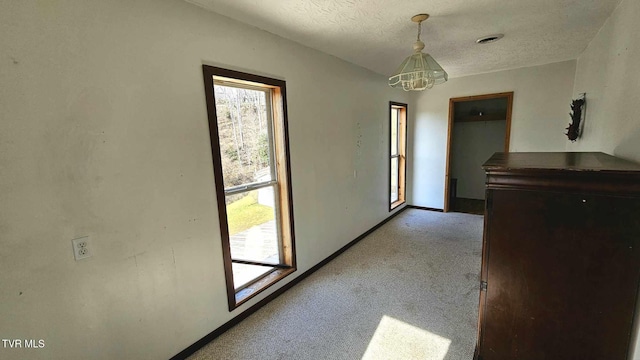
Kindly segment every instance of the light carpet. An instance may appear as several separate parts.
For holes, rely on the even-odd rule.
[[[191,360],[250,359],[392,359],[467,360],[472,358],[476,337],[483,216],[408,209],[403,212],[301,282],[192,355]]]

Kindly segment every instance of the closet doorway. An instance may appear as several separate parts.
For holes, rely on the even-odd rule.
[[[485,174],[481,167],[484,162],[495,152],[508,152],[510,135],[513,96],[513,92],[491,94],[454,98],[450,98],[449,109],[447,151],[444,208],[445,212],[453,211],[480,214],[484,214],[485,184]]]

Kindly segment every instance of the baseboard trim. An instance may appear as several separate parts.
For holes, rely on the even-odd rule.
[[[439,209],[435,208],[425,207],[413,205],[407,205],[408,208],[423,210],[439,212],[443,212],[443,209]]]
[[[417,208],[408,205],[395,212],[385,219],[338,250],[317,264],[277,290],[233,318],[226,323],[211,332],[170,359],[171,360],[183,360],[185,359],[237,324],[280,295],[297,284],[316,271],[321,268],[351,247],[408,208]]]

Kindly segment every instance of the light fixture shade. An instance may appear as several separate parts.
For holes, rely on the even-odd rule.
[[[399,67],[395,74],[389,78],[389,86],[396,88],[401,88],[406,91],[418,91],[431,88],[435,85],[443,83],[448,80],[448,75],[440,65],[428,54],[420,52],[416,52],[405,59]]]

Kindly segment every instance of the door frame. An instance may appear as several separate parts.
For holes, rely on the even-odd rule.
[[[461,102],[496,99],[497,98],[507,98],[506,126],[505,129],[505,143],[504,152],[509,152],[510,142],[511,124],[513,100],[514,91],[509,92],[504,92],[462,97],[450,98],[449,103],[448,128],[447,133],[446,163],[445,178],[445,186],[444,203],[443,212],[449,212],[450,205],[449,201],[450,189],[450,162],[452,138],[453,134],[454,116],[454,107],[456,103]]]

